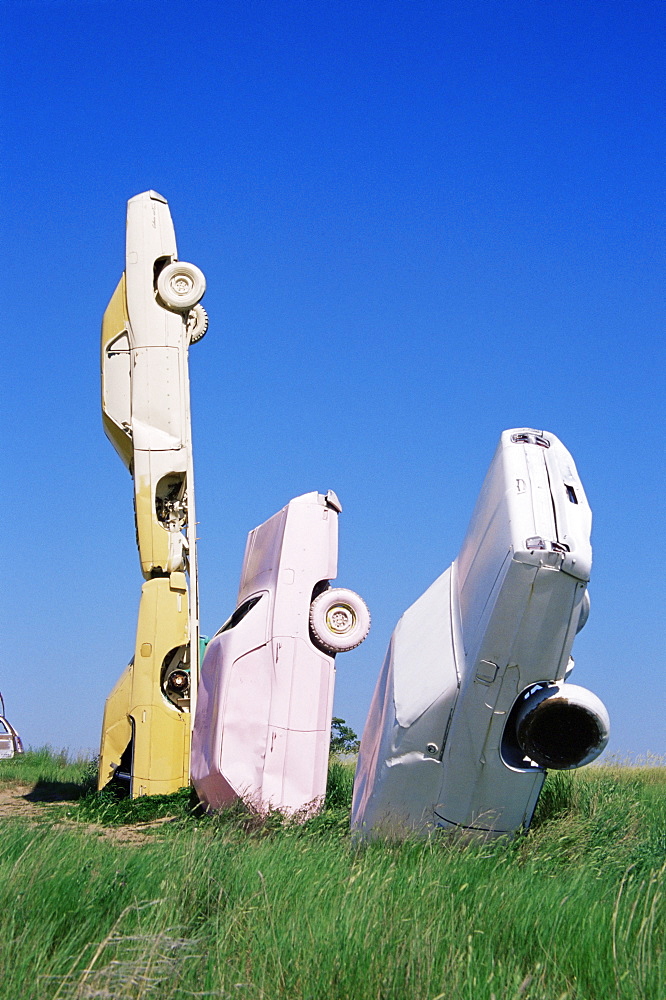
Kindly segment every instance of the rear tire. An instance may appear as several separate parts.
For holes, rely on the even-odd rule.
[[[370,628],[370,613],[363,599],[353,591],[343,588],[331,588],[326,590],[312,602],[310,610],[310,627],[314,643],[325,652],[333,654],[350,650],[358,646],[366,637]]]
[[[187,330],[190,344],[196,343],[204,337],[208,328],[208,316],[204,308],[200,305],[196,305],[189,313],[187,317]]]

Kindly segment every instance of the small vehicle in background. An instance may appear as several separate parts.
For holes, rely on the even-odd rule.
[[[240,799],[259,813],[273,809],[305,819],[321,806],[325,794],[330,743],[336,654],[357,647],[369,633],[370,615],[364,601],[351,590],[331,587],[329,581],[337,575],[339,501],[333,490],[324,495],[314,492],[299,496],[248,535],[236,610],[208,644],[202,666],[192,745],[192,781],[203,805],[212,812]]]
[[[575,635],[585,624],[590,609],[587,588],[591,566],[591,512],[572,457],[555,435],[527,427],[504,431],[480,493],[464,542],[456,560],[402,616],[391,639],[362,737],[354,788],[352,825],[359,837],[425,835],[437,828],[477,831],[485,837],[512,833],[529,825],[548,769],[572,769],[593,761],[608,743],[609,721],[605,707],[593,693],[567,681],[574,665],[570,655]]]
[[[4,702],[1,692],[0,694],[0,759],[9,759],[24,752],[21,738],[16,730],[6,718]]]

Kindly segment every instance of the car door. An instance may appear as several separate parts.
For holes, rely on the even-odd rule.
[[[5,720],[0,717],[0,759],[8,759],[14,757],[14,738],[11,730]]]

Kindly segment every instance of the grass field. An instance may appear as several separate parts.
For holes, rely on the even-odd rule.
[[[331,769],[326,810],[300,828],[273,819],[263,824],[236,810],[215,819],[197,814],[189,794],[123,803],[91,793],[91,765],[41,751],[0,763],[0,963],[1,1000],[216,997],[240,1000],[627,1000],[662,1000],[666,997],[664,880],[666,873],[666,768],[605,766],[549,775],[532,830],[511,842],[468,845],[449,839],[354,848],[347,833],[352,771],[337,763]],[[30,808],[14,816],[6,803],[12,794]]]

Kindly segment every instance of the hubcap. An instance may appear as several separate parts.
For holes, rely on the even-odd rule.
[[[193,287],[193,283],[189,277],[185,275],[175,275],[171,281],[171,287],[175,294],[180,295],[185,295],[189,293]]]
[[[353,610],[349,605],[343,604],[336,604],[329,609],[326,614],[326,624],[330,631],[338,635],[348,633],[354,626],[356,621],[356,617]]]

